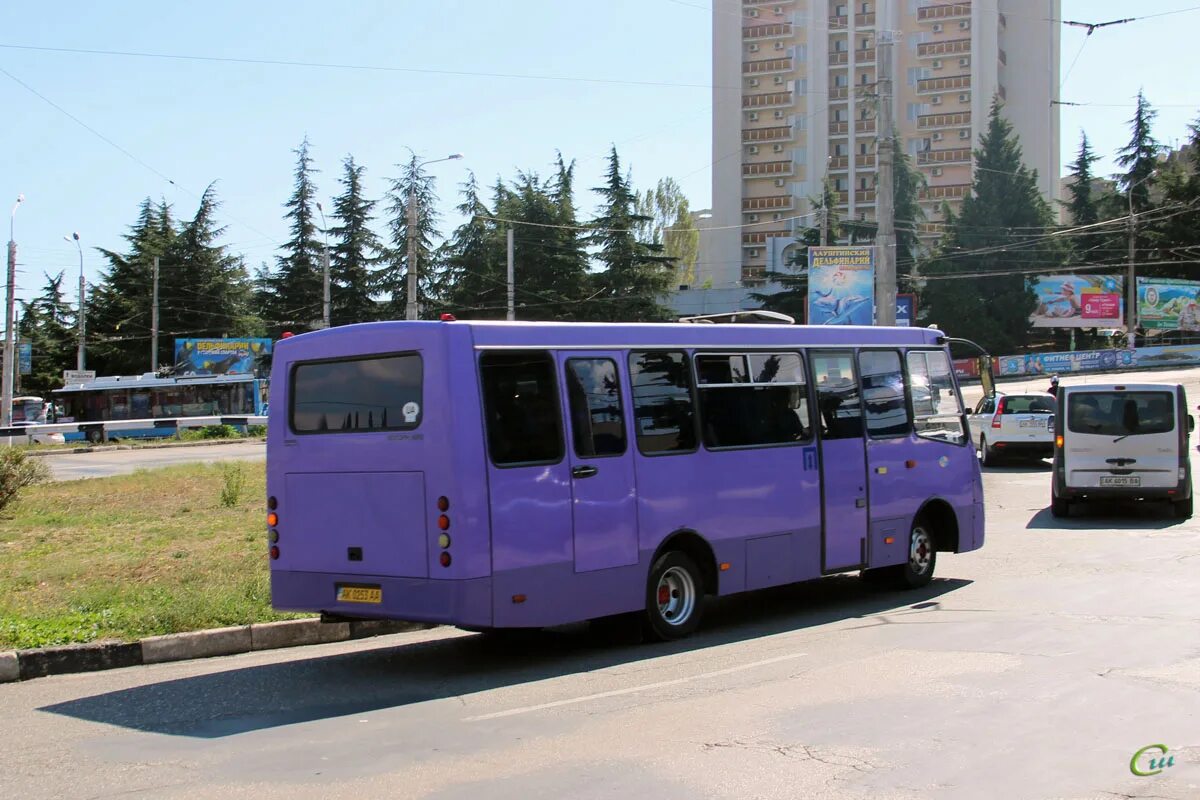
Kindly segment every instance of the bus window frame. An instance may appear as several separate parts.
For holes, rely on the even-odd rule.
[[[687,455],[698,453],[702,447],[702,431],[700,427],[699,398],[694,373],[694,351],[686,348],[652,347],[650,348],[624,348],[631,404],[630,411],[630,419],[637,452],[643,457],[654,458]],[[692,427],[695,445],[690,449],[650,452],[643,450],[637,415],[637,399],[633,377],[632,360],[638,355],[651,353],[677,353],[682,355],[685,361],[684,368],[689,380],[689,396],[692,407]]]
[[[563,464],[568,458],[568,450],[573,447],[566,436],[567,410],[560,384],[563,378],[559,371],[554,349],[520,348],[509,350],[481,350],[475,360],[475,374],[479,400],[481,431],[483,439],[483,448],[487,455],[488,462],[494,469],[518,469],[532,467],[557,466]],[[559,458],[552,460],[544,460],[498,463],[493,457],[490,445],[482,360],[488,355],[497,353],[512,354],[526,353],[544,355],[551,367],[551,389],[553,393],[553,406],[557,411],[558,423],[556,430],[559,447]]]
[[[974,446],[971,436],[967,411],[953,366],[953,361],[947,348],[935,347],[912,347],[901,351],[905,378],[905,390],[908,397],[908,408],[910,425],[916,438],[961,447]],[[908,356],[912,353],[942,353],[950,363],[950,374],[953,388],[958,400],[960,424],[963,432],[961,440],[957,442],[944,438],[924,434],[917,430],[918,417],[915,412],[915,403],[912,396],[912,386]],[[952,415],[935,415],[923,416],[919,419],[932,419],[938,417],[948,417]]]
[[[289,365],[287,380],[288,392],[287,426],[290,433],[299,436],[306,436],[338,434],[369,434],[407,432],[418,430],[424,420],[424,399],[425,373],[423,357],[420,351],[414,350],[377,353],[347,357],[340,357],[295,361]],[[329,363],[345,363],[357,361],[379,360],[403,356],[416,356],[421,366],[421,382],[418,402],[420,409],[418,420],[414,425],[401,427],[374,428],[365,430],[352,429],[301,431],[294,427],[294,409],[296,398],[295,383],[297,369],[302,366],[317,365]]]
[[[863,412],[864,438],[868,441],[889,441],[904,438],[911,438],[916,435],[914,409],[911,399],[910,383],[907,371],[907,350],[889,347],[864,347],[856,350],[856,365],[859,375],[859,382]],[[865,394],[865,377],[862,372],[861,358],[862,354],[874,352],[892,353],[899,357],[906,425],[906,432],[882,436],[874,435],[867,424],[867,410]]]
[[[809,363],[804,348],[788,350],[776,348],[766,349],[714,349],[694,350],[691,359],[691,376],[695,398],[694,403],[696,424],[699,428],[697,442],[704,450],[710,452],[724,452],[804,446],[811,446],[816,438],[815,405],[813,399],[812,382]],[[720,389],[766,387],[802,387],[807,414],[807,437],[795,441],[745,445],[709,446],[704,437],[704,413],[700,393],[702,389]],[[697,359],[708,356],[726,357],[735,355],[745,356],[748,370],[750,355],[794,355],[800,360],[805,382],[758,383],[750,380],[744,383],[700,384]],[[752,378],[748,371],[747,378]]]

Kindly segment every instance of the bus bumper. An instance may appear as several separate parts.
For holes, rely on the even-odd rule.
[[[488,627],[492,626],[492,582],[490,577],[472,579],[442,580],[271,570],[272,607],[279,611],[325,613],[334,616],[365,619],[382,619]],[[339,585],[379,588],[381,595],[379,603],[339,602],[337,596]]]

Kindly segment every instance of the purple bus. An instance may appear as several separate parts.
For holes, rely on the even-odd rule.
[[[980,549],[985,534],[982,483],[944,333],[929,329],[762,325],[498,323],[445,321],[360,324],[309,333],[277,343],[267,444],[268,528],[273,606],[279,610],[321,612],[328,619],[397,619],[451,624],[472,630],[543,627],[630,613],[640,614],[649,635],[663,640],[686,636],[699,624],[705,599],[852,571],[888,585],[920,588],[932,579],[937,553]]]

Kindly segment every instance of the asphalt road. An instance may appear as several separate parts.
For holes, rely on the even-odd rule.
[[[675,645],[632,644],[611,633],[568,628],[513,642],[442,630],[353,642],[0,685],[0,796],[30,797],[485,798],[893,798],[1195,798],[1200,791],[1200,520],[1178,523],[1159,507],[1094,508],[1065,522],[1049,516],[1049,467],[1031,463],[987,471],[988,544],[977,553],[942,556],[934,585],[913,593],[876,593],[847,576],[715,603],[700,634]],[[1175,764],[1151,778],[1131,775],[1130,760],[1139,747],[1167,744]]]
[[[141,469],[149,469],[187,463],[265,459],[265,444],[260,441],[205,446],[152,449],[115,450],[85,453],[65,453],[58,455],[40,456],[49,465],[55,480],[73,480],[131,473]]]

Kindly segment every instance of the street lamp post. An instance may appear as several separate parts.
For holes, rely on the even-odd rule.
[[[326,220],[324,216],[321,203],[317,201],[316,206],[321,216],[324,242],[323,267],[323,325],[326,330],[331,326],[331,299],[330,276],[330,258]]]
[[[1126,283],[1127,306],[1126,313],[1127,339],[1127,347],[1132,350],[1136,345],[1136,333],[1137,315],[1136,308],[1137,298],[1135,265],[1136,261],[1136,224],[1133,203],[1133,193],[1138,186],[1154,177],[1154,172],[1130,185],[1127,191],[1127,196],[1129,209],[1128,226],[1128,255]]]
[[[0,381],[0,427],[10,427],[12,420],[12,410],[14,375],[16,371],[15,356],[15,283],[17,247],[15,241],[15,213],[25,197],[19,194],[10,214],[10,237],[8,246],[5,338],[3,352],[3,375]]]
[[[408,194],[406,213],[407,239],[407,287],[406,320],[417,320],[420,316],[420,308],[418,298],[418,266],[416,248],[416,232],[418,221],[416,206],[416,172],[422,167],[439,162],[464,158],[461,153],[455,153],[443,158],[414,163],[412,168],[413,172]]]
[[[62,237],[67,241],[73,241],[77,248],[79,256],[80,271],[79,278],[79,294],[77,331],[77,370],[82,372],[85,368],[85,346],[86,326],[85,303],[85,283],[83,257],[79,233],[75,232],[70,235]]]

